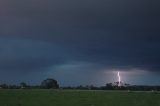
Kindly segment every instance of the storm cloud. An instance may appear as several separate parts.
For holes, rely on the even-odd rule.
[[[86,80],[94,78],[98,79],[97,75],[105,77],[103,75],[104,70],[107,72],[111,72],[114,70],[122,70],[126,72],[135,72],[134,69],[144,71],[151,73],[157,73],[159,76],[160,68],[160,32],[159,28],[160,22],[160,12],[159,1],[155,0],[152,1],[146,0],[81,0],[77,1],[73,0],[49,0],[45,1],[41,0],[13,0],[15,1],[7,0],[1,0],[0,3],[0,72],[2,76],[9,74],[12,72],[15,73],[15,77],[20,76],[27,72],[26,80],[35,78],[29,77],[38,72],[37,79],[41,79],[48,76],[52,77],[53,76],[60,80],[64,85],[67,84],[64,80],[68,80],[73,84],[78,83],[87,84]],[[80,75],[79,78],[80,82],[72,82],[69,75],[77,76]],[[109,75],[105,75],[109,78],[102,80],[110,80]],[[85,76],[83,80],[81,79],[85,73]],[[102,82],[97,80],[96,84]],[[0,79],[5,81],[5,77]]]

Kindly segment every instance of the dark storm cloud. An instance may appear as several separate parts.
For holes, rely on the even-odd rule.
[[[47,1],[39,0],[0,0],[0,37],[5,38],[5,42],[1,42],[0,67],[1,70],[28,70],[32,71],[54,66],[69,64],[76,62],[80,62],[80,64],[86,63],[90,63],[90,69],[95,68],[94,72],[99,69],[128,69],[137,68],[150,71],[159,71],[160,69],[160,32],[159,28],[160,22],[160,10],[159,1],[155,0],[150,1],[148,0],[81,0],[77,1],[73,0],[45,0]],[[7,48],[5,44],[9,45],[8,50],[4,50]],[[85,66],[82,70],[86,70]]]
[[[131,36],[137,35],[137,33],[142,33],[144,36],[144,30],[147,34],[150,31],[154,30],[154,31],[158,30],[157,26],[159,25],[158,21],[159,17],[159,9],[158,2],[143,1],[128,1],[122,0],[118,1],[114,0],[113,1],[109,0],[105,1],[102,0],[98,1],[94,0],[90,1],[90,0],[86,1],[82,0],[83,1],[76,1],[70,0],[66,2],[65,0],[59,1],[53,1],[49,0],[45,1],[39,0],[35,0],[23,1],[17,0],[15,1],[4,1],[4,9],[1,10],[2,19],[1,20],[3,24],[1,29],[2,35],[9,36],[14,35],[18,36],[33,37],[37,37],[48,39],[54,39],[59,41],[61,37],[67,36],[67,41],[72,38],[76,40],[73,36],[77,36],[81,35],[85,40],[86,36],[92,36],[96,32],[102,37],[107,34],[111,35],[116,35],[120,32],[120,35],[128,35],[132,34]],[[76,34],[81,33],[78,35]]]
[[[63,64],[68,60],[66,60],[69,55],[69,52],[68,54],[66,50],[59,46],[56,46],[53,44],[37,41],[20,39],[7,39],[1,38],[0,43],[0,71],[22,71],[22,72],[26,71],[30,72],[31,71],[40,71],[44,70],[44,68],[51,66],[60,65],[58,64]]]

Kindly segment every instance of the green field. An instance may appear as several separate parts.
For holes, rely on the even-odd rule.
[[[139,92],[111,91],[87,91],[69,90],[0,90],[0,106],[160,106],[160,93],[146,92]]]

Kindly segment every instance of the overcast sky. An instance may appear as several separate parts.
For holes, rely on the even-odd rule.
[[[123,82],[134,84],[160,85],[160,9],[160,1],[156,0],[44,0],[1,0],[0,3],[0,83],[16,84],[24,81],[30,84],[39,84],[44,78],[55,78],[59,82],[61,86],[78,85],[82,84],[83,85],[91,84],[101,86],[108,82],[112,82],[117,81],[117,71],[120,71]]]

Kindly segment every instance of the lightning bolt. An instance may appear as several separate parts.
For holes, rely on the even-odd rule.
[[[118,73],[118,86],[121,86],[121,78],[119,70]]]

